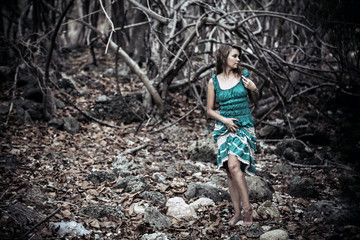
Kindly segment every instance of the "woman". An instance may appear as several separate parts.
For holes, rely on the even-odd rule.
[[[253,120],[250,114],[250,110],[248,100],[248,95],[253,101],[257,101],[259,97],[258,90],[253,81],[248,78],[249,74],[245,69],[242,73],[239,67],[241,52],[241,48],[234,45],[222,45],[218,50],[216,56],[216,75],[214,74],[208,85],[207,102],[207,115],[215,120],[214,138],[218,146],[218,155],[217,160],[218,168],[225,168],[227,172],[229,190],[234,209],[234,215],[229,221],[229,226],[234,226],[239,220],[243,219],[243,226],[251,226],[253,222],[252,217],[252,207],[249,201],[249,197],[248,190],[245,178],[245,172],[252,175],[256,174],[255,163],[253,157],[256,145],[256,140]],[[215,97],[219,100],[220,106],[220,114],[214,110]]]

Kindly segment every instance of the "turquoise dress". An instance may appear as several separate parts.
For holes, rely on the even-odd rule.
[[[241,163],[241,170],[251,175],[255,175],[256,171],[254,159],[254,154],[256,147],[256,139],[253,119],[251,115],[248,100],[248,92],[243,85],[241,79],[238,84],[229,89],[223,90],[221,89],[216,75],[213,75],[213,80],[215,92],[220,105],[220,115],[229,118],[235,118],[239,120],[233,122],[239,127],[235,133],[230,132],[226,126],[222,122],[215,120],[215,128],[213,134],[214,139],[218,145],[217,162],[218,169],[225,167],[227,164],[229,154],[234,154]]]

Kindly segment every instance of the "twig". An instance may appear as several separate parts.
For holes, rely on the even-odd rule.
[[[114,25],[111,19],[108,15],[103,5],[102,0],[99,0],[100,4],[101,7],[105,15],[111,26],[111,30],[110,35],[108,41],[107,45],[106,43],[105,53],[107,53],[108,48],[112,37],[112,35],[115,31]]]
[[[61,210],[61,206],[58,208],[48,216],[44,219],[35,225],[30,229],[23,235],[19,238],[17,239],[24,239],[34,230],[40,225],[47,221],[58,212]]]
[[[324,83],[322,84],[321,84],[307,88],[303,90],[298,93],[291,96],[288,101],[291,102],[293,98],[301,95],[305,93],[314,89],[319,88],[324,86],[328,87],[326,86],[334,87],[337,85],[333,83]]]
[[[133,154],[133,153],[145,148],[150,145],[149,143],[145,143],[145,144],[138,146],[134,148],[125,150],[124,153],[127,154]]]
[[[115,75],[118,91],[119,96],[120,96],[122,102],[128,110],[129,109],[139,120],[143,120],[143,118],[138,115],[127,103],[125,100],[125,99],[122,94],[119,82],[118,65],[118,54],[120,46],[118,46],[118,47],[115,54]]]
[[[135,0],[129,0],[129,2],[139,8],[143,11],[145,12],[153,18],[157,20],[163,24],[168,24],[168,23],[171,19],[166,18],[160,15],[148,8],[147,8]]]
[[[7,189],[1,194],[0,199],[1,201],[5,195],[8,191],[10,189]]]
[[[332,168],[337,167],[345,170],[352,171],[353,171],[353,169],[347,166],[337,164],[331,165],[326,164],[320,165],[311,165],[301,164],[293,163],[289,161],[288,160],[288,164],[295,167],[304,168]]]
[[[5,124],[6,125],[8,124],[9,118],[13,107],[13,103],[15,99],[15,95],[17,83],[18,76],[19,66],[18,68],[17,66],[15,75],[14,79],[14,83],[12,88],[13,88],[12,98],[8,113],[7,118]]]
[[[49,48],[48,54],[46,59],[45,74],[45,82],[47,82],[49,78],[49,71],[50,63],[53,52],[55,46],[55,42],[57,34],[59,30],[63,19],[66,15],[67,11],[68,11],[75,0],[71,0],[62,13],[52,34],[51,41],[50,50]]]
[[[199,102],[196,106],[183,116],[174,122],[157,130],[150,132],[148,133],[153,134],[154,134],[158,132],[162,131],[167,128],[172,126],[173,125],[177,123],[186,117],[199,107]]]

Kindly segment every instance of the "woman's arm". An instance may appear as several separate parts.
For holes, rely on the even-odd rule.
[[[243,76],[241,78],[243,82],[244,86],[244,87],[248,89],[251,101],[255,103],[259,100],[259,93],[258,89],[255,84],[250,78],[247,78]]]
[[[250,91],[250,98],[253,103],[257,103],[259,99],[260,95],[259,94],[259,89],[258,91],[257,87],[255,91]]]
[[[219,121],[225,124],[231,132],[236,132],[236,128],[238,128],[238,126],[233,122],[238,120],[234,118],[226,118],[222,116],[214,110],[215,100],[215,91],[213,81],[211,78],[208,85],[207,98],[207,115],[211,118]]]

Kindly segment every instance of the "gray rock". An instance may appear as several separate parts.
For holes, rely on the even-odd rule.
[[[196,166],[189,163],[185,163],[181,164],[181,167],[185,170],[191,172],[199,172],[200,170],[200,168]]]
[[[80,210],[80,214],[81,214],[97,219],[102,218],[108,216],[114,216],[122,219],[126,219],[125,212],[124,214],[124,209],[120,206],[99,205],[94,205],[96,206],[89,206],[85,207]]]
[[[129,124],[140,119],[132,112],[135,112],[139,116],[143,116],[145,109],[141,101],[137,96],[132,94],[128,94],[122,98],[119,96],[115,96],[110,99],[108,98],[106,102],[96,102],[90,113],[97,118],[105,120],[110,120],[115,121],[119,124],[122,123]],[[128,104],[125,107],[123,100]]]
[[[152,175],[152,179],[159,183],[167,184],[166,178],[160,173],[155,173]]]
[[[4,105],[0,105],[0,115],[4,115],[8,114],[9,108],[9,107]]]
[[[103,103],[108,101],[109,100],[107,96],[105,95],[101,95],[97,97],[96,102],[99,103]]]
[[[24,91],[23,95],[25,99],[28,99],[34,101],[38,103],[42,103],[43,99],[43,93],[41,89],[37,86],[33,88],[28,88]]]
[[[62,109],[66,106],[64,102],[57,98],[55,98],[55,104],[58,109]]]
[[[313,129],[308,125],[300,125],[295,127],[296,134],[301,135],[309,133],[313,133]]]
[[[311,204],[306,211],[305,215],[305,219],[310,222],[314,222],[317,218],[318,221],[322,220],[329,224],[334,224],[340,226],[352,224],[357,225],[360,213],[358,204],[355,206],[350,207],[350,206],[341,205],[335,202],[327,200],[321,200],[323,201],[316,202]]]
[[[212,137],[212,135],[208,135],[206,138],[192,142],[189,146],[188,148],[188,152],[192,161],[211,162],[216,163],[217,153],[217,146]]]
[[[267,125],[263,126],[265,127],[260,128],[257,132],[260,137],[265,138],[269,136],[278,130],[275,127]]]
[[[81,96],[88,97],[89,96],[89,92],[87,88],[85,87],[80,87],[82,88],[78,89],[78,91]]]
[[[166,234],[160,232],[156,232],[152,234],[145,234],[139,239],[142,240],[167,240],[169,239]]]
[[[291,149],[293,152],[297,152],[300,153],[300,158],[304,158],[309,156],[309,154],[312,154],[312,150],[308,148],[305,147],[300,141],[292,140],[287,139],[286,141],[284,138],[284,141],[278,144],[277,144],[275,152],[279,155],[282,156],[287,148]]]
[[[247,186],[248,184],[249,195],[250,199],[257,201],[260,201],[266,199],[270,199],[271,201],[273,192],[271,189],[268,183],[258,176],[246,176]]]
[[[278,209],[277,208],[274,203],[273,203],[269,200],[268,200],[261,204],[257,210],[258,216],[259,214],[262,218],[266,219],[270,218],[271,219],[278,218],[280,217],[280,213]]]
[[[128,176],[125,178],[120,180],[114,187],[115,189],[121,188],[125,189],[125,191],[130,193],[141,192],[149,189],[150,185],[142,176],[134,176],[130,175],[132,176]]]
[[[70,133],[75,133],[79,132],[79,124],[77,120],[75,118],[71,117],[67,117],[63,119],[64,121],[64,130]]]
[[[172,166],[171,166],[169,167],[168,167],[166,171],[167,175],[171,177],[175,177],[180,175],[178,171]]]
[[[58,85],[60,88],[67,89],[77,89],[76,83],[75,82],[71,76],[70,77],[64,78],[59,79],[58,81]]]
[[[64,123],[63,119],[52,119],[48,122],[48,126],[49,126],[53,127],[57,129],[61,129],[62,128]]]
[[[99,184],[105,181],[110,182],[114,181],[116,178],[115,174],[106,172],[104,171],[94,171],[90,173],[87,179],[95,184]]]
[[[301,116],[299,117],[294,120],[294,124],[297,126],[304,125],[308,123],[308,120],[305,118]]]
[[[144,191],[144,192],[140,194],[140,198],[141,197],[146,200],[155,203],[159,203],[163,205],[165,205],[166,201],[166,199],[164,195],[162,193],[154,191]]]
[[[138,173],[139,168],[137,164],[132,161],[128,161],[126,157],[126,156],[125,156],[121,154],[117,156],[112,165],[113,165],[113,172],[114,172],[116,176],[120,176],[124,177],[128,176],[132,173]]]
[[[288,147],[289,148],[284,149],[286,150],[284,151],[282,156],[288,160],[291,161],[296,162],[298,161],[300,157],[299,153],[294,151],[293,149]]]
[[[34,123],[31,116],[30,115],[28,110],[24,112],[24,120],[25,124],[29,125],[33,125]]]
[[[292,172],[292,167],[291,165],[283,164],[278,164],[274,166],[273,170],[275,173],[284,174],[284,175],[289,174]]]
[[[188,188],[184,195],[189,200],[198,197],[206,197],[211,199],[216,202],[223,201],[221,200],[226,200],[230,201],[230,196],[228,192],[222,189],[208,185],[209,184],[199,183],[195,183],[193,182],[188,185]]]
[[[144,222],[148,223],[153,227],[156,229],[167,228],[168,228],[172,225],[171,224],[170,218],[167,217],[160,213],[157,208],[153,207],[148,207],[145,209],[144,218]]]
[[[263,231],[259,225],[255,223],[251,226],[249,227],[239,226],[239,222],[238,225],[237,223],[238,231],[242,234],[236,234],[227,239],[230,240],[241,240],[245,238],[244,233],[246,236],[245,240],[246,239],[259,239],[259,238],[263,233]]]
[[[118,73],[119,77],[124,77],[128,76],[131,71],[129,67],[127,65],[123,65],[122,67],[121,65],[121,69],[119,66]]]
[[[213,183],[217,186],[222,187],[227,187],[227,176],[224,174],[215,174],[210,177],[210,182]]]
[[[289,236],[287,232],[279,229],[275,230],[273,230],[265,233],[260,236],[260,240],[288,240],[289,238]]]
[[[115,72],[113,68],[109,68],[107,69],[103,72],[103,76],[106,77],[113,77],[114,76],[114,72]]]
[[[299,176],[294,176],[291,182],[289,183],[288,188],[288,194],[294,197],[313,198],[318,196],[318,193],[316,189],[315,189],[313,185],[314,183],[314,179],[310,178],[303,178]]]

